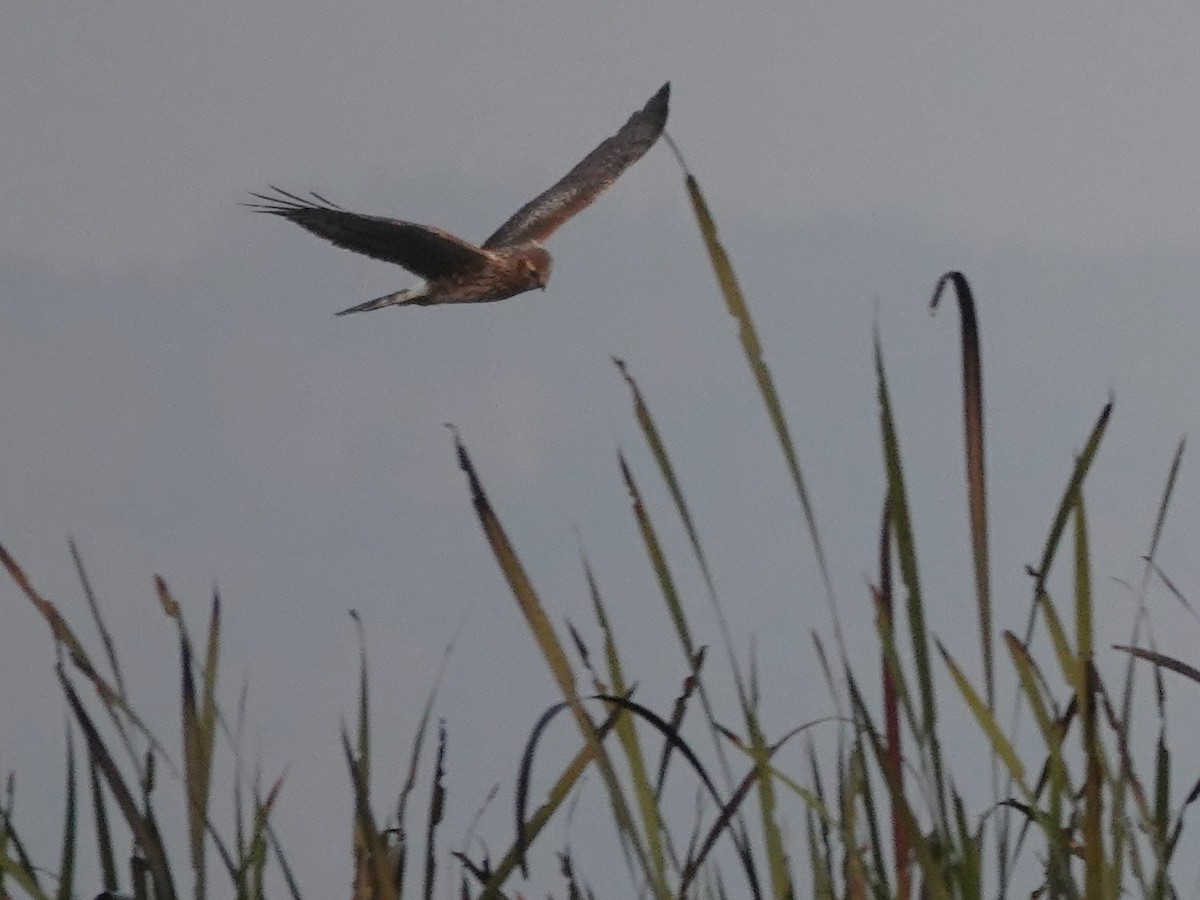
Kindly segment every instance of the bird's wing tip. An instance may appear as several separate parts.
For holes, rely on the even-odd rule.
[[[671,91],[671,81],[666,81],[647,103],[647,107],[654,108],[661,107],[665,108],[669,102]]]

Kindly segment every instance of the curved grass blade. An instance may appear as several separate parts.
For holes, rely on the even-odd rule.
[[[545,729],[560,711],[571,708],[568,702],[554,704],[540,716],[534,726],[522,755],[516,782],[515,799],[515,820],[516,846],[519,866],[523,877],[528,878],[528,868],[525,854],[531,844],[526,817],[528,798],[535,751]],[[603,733],[600,737],[605,737],[621,716],[618,711],[612,711],[606,721]],[[566,800],[570,785],[565,785],[561,793],[556,790],[552,796],[553,803],[556,807]]]
[[[525,816],[526,800],[522,795],[523,791],[527,795],[527,785],[523,787],[518,776],[517,800],[521,805],[517,816],[524,824],[512,846],[493,870],[483,869],[470,863],[463,855],[463,861],[484,886],[478,900],[495,900],[502,895],[500,889],[514,870],[521,867],[525,850],[543,829],[555,811],[569,798],[571,790],[593,759],[592,746],[586,745],[579,750],[556,780],[548,793],[546,801],[530,816]],[[603,741],[613,726],[620,712],[614,711],[597,727],[597,738]]]
[[[960,311],[963,382],[963,411],[969,515],[987,703],[990,709],[995,707],[995,689],[986,492],[983,389],[979,334],[974,298],[967,279],[961,272],[951,271],[942,275],[936,284],[930,306],[932,312],[936,312],[940,298],[947,285],[954,285]]]
[[[683,898],[687,896],[687,892],[714,848],[722,833],[728,831],[731,836],[736,838],[737,833],[733,828],[734,820],[743,802],[756,782],[764,776],[765,770],[759,767],[754,767],[745,775],[734,791],[729,801],[719,806],[719,814],[694,852],[690,855],[682,874],[677,896]],[[747,851],[742,855],[744,867],[748,872],[754,869]]]
[[[719,809],[725,810],[726,805],[701,762],[690,747],[668,723],[652,711],[628,698],[614,695],[596,695],[592,698],[633,714],[644,720],[659,732],[690,765]],[[542,733],[556,715],[569,707],[564,703],[558,703],[546,710],[539,719],[527,743],[518,776],[517,813],[518,841],[523,846],[527,845],[524,811],[533,759],[534,751]],[[748,849],[738,841],[736,832],[730,832],[746,872],[752,895],[757,900],[761,895]],[[682,886],[676,895],[684,896]],[[730,816],[735,811],[730,809]]]
[[[684,680],[681,691],[673,703],[670,724],[676,731],[681,730],[688,703],[701,683],[700,676],[706,655],[706,648],[702,645],[691,661],[689,673]],[[654,786],[654,794],[656,801],[661,798],[665,785],[668,768],[671,757],[671,744],[664,743],[657,768]],[[727,763],[723,763],[721,768],[728,769]]]
[[[629,699],[609,695],[596,698],[619,706],[633,713],[657,730],[688,761],[721,811],[718,821],[720,827],[715,823],[711,833],[713,844],[722,830],[727,829],[743,868],[752,897],[760,899],[761,895],[758,879],[749,848],[741,839],[737,830],[729,826],[741,800],[723,803],[711,779],[690,747],[668,723],[651,710]],[[753,783],[763,777],[765,765],[755,767],[743,782],[743,786],[739,788],[743,795]],[[678,896],[683,898],[688,883],[687,872],[685,868],[685,876],[678,891]],[[694,868],[698,869],[699,861]]]

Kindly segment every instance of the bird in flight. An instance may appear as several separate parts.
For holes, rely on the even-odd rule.
[[[601,143],[552,187],[524,205],[479,246],[435,227],[347,211],[313,192],[309,200],[272,187],[273,195],[252,193],[255,202],[245,204],[256,211],[282,217],[343,248],[396,264],[425,280],[420,284],[341,311],[337,315],[373,310],[393,305],[432,305],[448,303],[478,303],[502,300],[536,288],[544,290],[550,276],[551,256],[541,245],[561,225],[592,202],[656,143],[667,120],[670,86],[668,82],[612,136]]]

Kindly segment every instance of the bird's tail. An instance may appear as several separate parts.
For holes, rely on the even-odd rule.
[[[370,311],[392,305],[419,304],[421,299],[428,295],[428,285],[424,284],[380,297],[340,311],[335,314],[340,316],[352,313]]]

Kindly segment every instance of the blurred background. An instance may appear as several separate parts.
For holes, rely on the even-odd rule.
[[[667,79],[673,84],[670,130],[703,186],[745,290],[802,457],[852,655],[873,648],[869,591],[883,486],[870,336],[878,322],[888,363],[934,630],[964,660],[978,658],[962,470],[957,311],[925,312],[937,276],[961,268],[976,289],[983,340],[997,628],[1024,628],[1034,564],[1071,465],[1110,390],[1117,408],[1088,492],[1103,645],[1128,638],[1142,566],[1172,452],[1196,421],[1200,206],[1197,11],[1182,5],[1094,14],[1080,4],[965,11],[938,7],[735,10],[722,3],[592,5],[156,4],[97,5],[23,4],[8,13],[0,47],[0,539],[40,589],[77,622],[87,614],[66,541],[76,539],[122,652],[134,702],[166,731],[175,727],[175,633],[154,599],[152,575],[163,575],[198,633],[214,588],[224,599],[223,699],[231,708],[242,680],[250,682],[248,754],[268,782],[287,769],[276,825],[308,896],[329,896],[348,885],[351,799],[337,728],[356,708],[355,608],[367,625],[377,729],[376,795],[387,810],[404,777],[410,741],[445,646],[455,640],[436,711],[449,722],[446,850],[467,846],[471,818],[494,783],[502,790],[477,827],[495,853],[511,838],[511,782],[530,727],[557,695],[483,539],[443,422],[456,424],[546,606],[596,639],[578,552],[591,559],[642,703],[665,710],[686,675],[618,474],[616,448],[625,448],[705,643],[717,642],[704,590],[609,357],[627,359],[666,438],[707,548],[739,654],[758,659],[766,719],[777,732],[832,712],[808,634],[830,635],[829,611],[786,469],[709,269],[674,159],[660,145],[548,244],[556,262],[550,289],[485,306],[397,309],[337,319],[331,313],[414,282],[403,270],[345,252],[237,204],[270,185],[319,193],[353,210],[431,223],[478,241],[620,125]],[[17,816],[33,846],[57,846],[64,713],[46,627],[15,586],[0,582],[0,770],[17,772]],[[1197,477],[1187,457],[1159,561],[1187,594],[1196,582]],[[1194,660],[1197,625],[1161,590],[1150,601],[1160,650]],[[587,826],[557,823],[550,845]],[[945,694],[948,716],[966,715],[957,696]],[[554,883],[546,861],[530,887]],[[582,808],[605,806],[595,784]],[[576,737],[560,724],[563,753]]]

